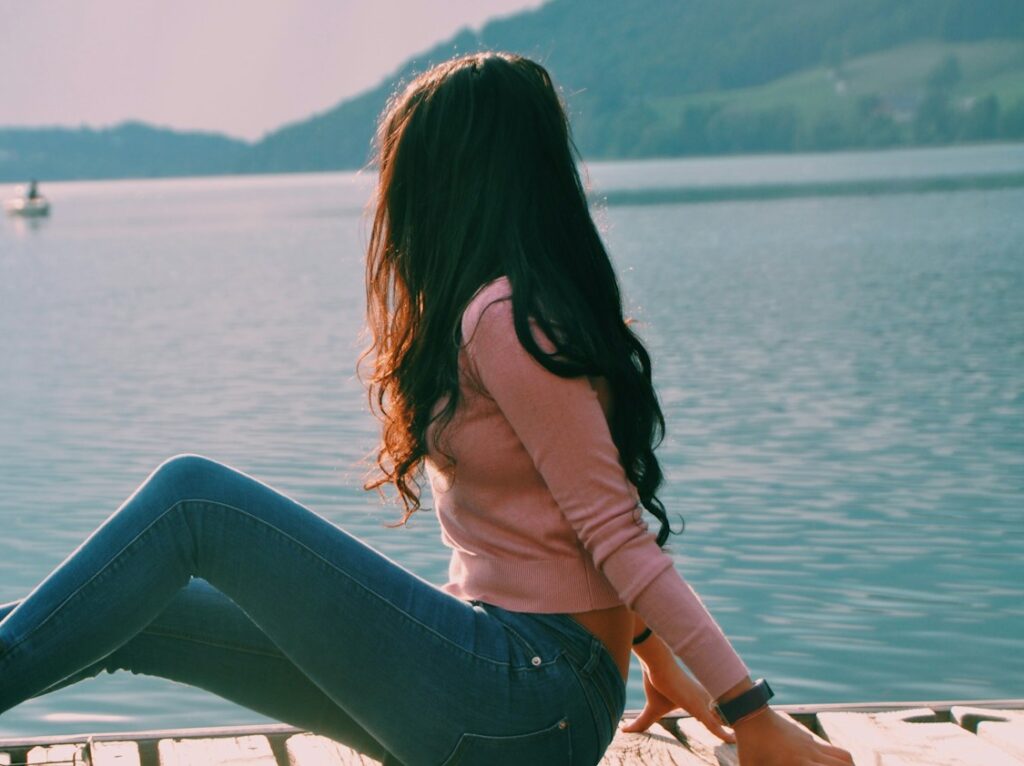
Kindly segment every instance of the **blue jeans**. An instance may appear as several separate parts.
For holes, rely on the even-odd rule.
[[[123,669],[189,683],[279,720],[336,739],[389,764],[596,764],[611,740],[625,704],[625,685],[602,642],[566,615],[512,612],[486,603],[459,600],[409,572],[312,511],[247,475],[201,456],[180,455],[160,465],[133,494],[23,600],[0,606],[0,714],[25,700],[99,674]]]

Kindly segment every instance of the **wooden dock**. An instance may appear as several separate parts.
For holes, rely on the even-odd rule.
[[[852,752],[857,766],[1024,766],[1024,699],[801,705],[772,706],[827,740]],[[379,763],[334,741],[284,724],[0,739],[0,766],[19,766],[23,764],[66,764],[70,766],[371,766]],[[735,747],[721,742],[688,715],[668,716],[644,734],[619,733],[600,764],[606,766],[737,766]]]

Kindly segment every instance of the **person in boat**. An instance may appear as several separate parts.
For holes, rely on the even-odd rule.
[[[26,195],[26,199],[30,200],[34,200],[40,197],[37,188],[37,182],[34,178],[30,182]]]
[[[6,606],[0,628],[0,710],[107,670],[125,669],[194,684],[266,715],[343,742],[388,764],[597,764],[616,732],[623,710],[631,649],[641,658],[646,705],[630,730],[640,730],[680,706],[725,741],[737,743],[741,766],[852,764],[850,756],[772,709],[764,681],[753,682],[747,667],[662,547],[673,530],[657,493],[664,477],[654,450],[664,427],[646,348],[627,322],[611,261],[589,212],[562,101],[543,66],[514,54],[479,53],[447,61],[419,76],[391,100],[378,125],[376,203],[366,259],[367,321],[371,342],[360,362],[382,430],[375,475],[365,488],[396,491],[404,523],[422,508],[420,480],[425,472],[450,558],[448,583],[432,585],[301,504],[245,473],[201,455],[183,454],[164,461],[77,549],[23,600]]]

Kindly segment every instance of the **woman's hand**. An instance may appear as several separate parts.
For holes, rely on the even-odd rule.
[[[736,744],[740,766],[853,766],[853,759],[848,751],[830,744],[799,723],[767,706],[736,723],[731,730],[709,709],[713,700],[703,686],[689,676],[680,666],[670,648],[655,634],[634,649],[643,667],[646,704],[639,716],[622,729],[626,732],[643,731],[672,710],[682,708],[723,741]]]
[[[681,708],[705,725],[714,735],[728,743],[735,743],[735,736],[710,710],[711,697],[701,684],[689,676],[678,663],[670,648],[655,633],[633,649],[643,666],[643,681],[646,700],[645,707],[637,718],[622,729],[627,732],[644,731],[670,711]],[[637,619],[635,626],[635,633],[643,629],[643,623]]]
[[[667,668],[656,672],[653,678],[645,666],[643,676],[643,683],[646,700],[645,705],[639,716],[621,729],[626,732],[639,732],[644,731],[668,713],[680,707],[698,720],[713,734],[728,743],[736,743],[736,738],[732,731],[726,727],[710,712],[709,705],[712,699],[706,690],[673,662],[672,669]]]
[[[850,753],[844,749],[831,745],[797,722],[776,712],[769,705],[756,713],[737,722],[734,727],[736,738],[738,759],[741,766],[853,766],[854,762]]]

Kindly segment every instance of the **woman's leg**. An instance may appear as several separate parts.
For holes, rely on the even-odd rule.
[[[159,615],[141,631],[111,654],[33,695],[38,697],[106,672],[113,673],[119,670],[160,677],[198,687],[274,719],[346,742],[379,760],[384,760],[387,751],[299,670],[236,604],[204,580],[194,577],[188,585],[177,592]],[[21,602],[16,601],[0,605],[0,622]]]
[[[374,739],[406,763],[442,763],[465,731],[490,731],[511,721],[524,730],[542,720],[552,722],[556,710],[566,711],[567,679],[557,662],[563,654],[555,645],[541,650],[524,642],[486,612],[440,591],[307,509],[247,475],[199,456],[179,456],[161,465],[141,487],[0,623],[0,713],[117,651],[154,620],[193,575],[204,578],[236,603],[296,667]]]

